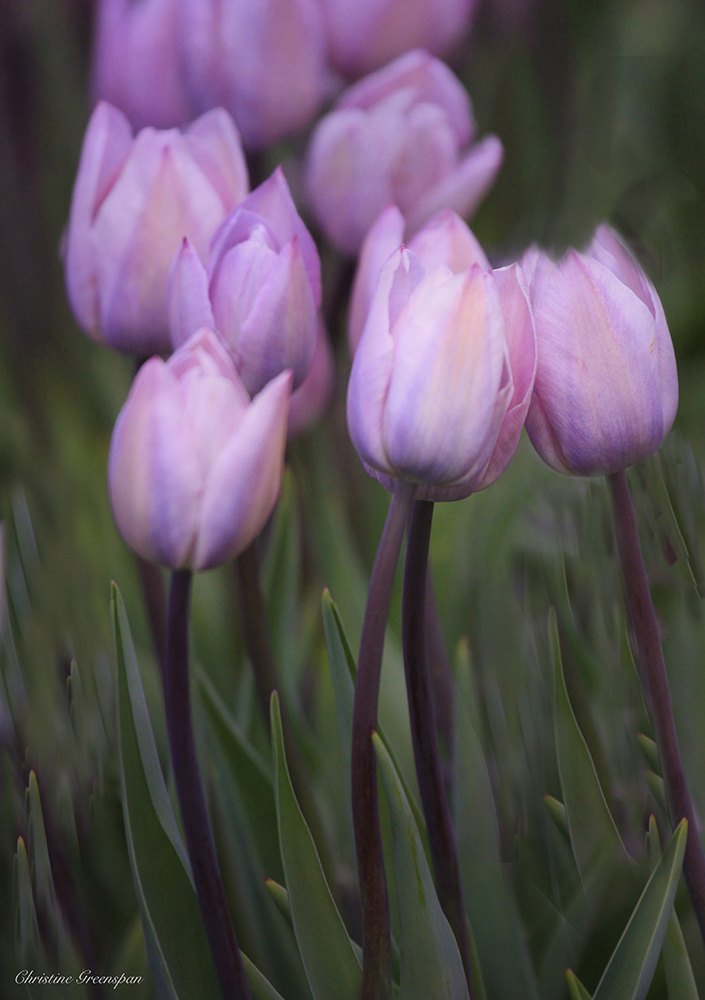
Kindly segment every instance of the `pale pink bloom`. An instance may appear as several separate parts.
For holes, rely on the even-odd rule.
[[[662,305],[655,289],[614,231],[602,224],[585,253],[570,250],[558,264],[544,254],[533,251],[527,254],[538,346],[538,364],[533,397],[526,424],[531,441],[545,462],[560,472],[585,476],[618,472],[655,453],[673,424],[678,404],[678,386],[675,356]]]
[[[344,252],[356,255],[369,228],[388,205],[396,203],[405,219],[408,236],[420,227],[438,210],[449,207],[462,215],[471,214],[489,190],[501,165],[503,154],[502,144],[495,135],[473,144],[475,127],[470,100],[463,86],[443,63],[422,51],[411,52],[353,86],[342,95],[333,111],[320,120],[311,138],[306,163],[306,187],[312,208],[329,239]]]
[[[66,276],[69,299],[78,322],[90,336],[117,349],[145,356],[171,349],[167,318],[167,291],[171,263],[184,237],[190,240],[200,258],[205,259],[212,238],[229,211],[246,196],[248,188],[247,170],[237,131],[229,115],[220,108],[200,117],[185,131],[144,129],[135,137],[123,113],[102,101],[93,113],[87,129],[73,193],[66,243]]]
[[[271,515],[281,489],[291,378],[291,372],[282,373],[251,401],[227,353],[213,332],[203,329],[165,361],[155,356],[141,367],[114,428],[109,457],[108,476],[110,498],[116,525],[126,543],[144,559],[176,569],[207,570],[235,557],[251,544]]]

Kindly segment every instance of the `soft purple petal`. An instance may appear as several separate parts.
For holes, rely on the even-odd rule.
[[[467,270],[477,263],[484,272],[490,269],[490,264],[481,246],[466,223],[454,211],[447,209],[434,215],[425,226],[415,234],[409,242],[409,249],[416,253],[427,272],[432,271],[442,265],[448,266],[455,275]]]
[[[351,295],[348,328],[348,341],[351,354],[354,354],[363,331],[370,305],[382,267],[396,249],[402,244],[404,232],[404,219],[396,205],[389,205],[380,215],[368,232],[361,249]]]
[[[208,279],[206,271],[190,241],[185,238],[181,249],[174,260],[170,276],[168,297],[169,331],[172,347],[177,348],[203,327],[214,329],[215,325],[208,294]]]
[[[315,351],[309,372],[304,382],[291,396],[288,421],[288,437],[292,438],[301,434],[318,421],[327,408],[332,398],[335,379],[335,369],[333,353],[323,321],[319,316]]]
[[[249,189],[248,172],[239,133],[230,115],[223,108],[216,108],[198,117],[184,134],[184,140],[194,158],[221,199],[224,212],[229,212],[247,196]]]

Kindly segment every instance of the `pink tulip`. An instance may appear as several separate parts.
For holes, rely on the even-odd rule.
[[[187,94],[180,59],[179,22],[179,0],[99,0],[96,17],[92,72],[92,89],[95,97],[109,102],[124,112],[133,127],[138,130],[148,126],[167,128],[184,124],[195,117]]]
[[[317,0],[182,0],[182,43],[190,90],[197,107],[203,111],[220,104],[232,113],[247,147],[261,148],[303,128],[311,121],[324,94],[325,32]]]
[[[281,168],[251,194],[224,220],[213,241],[212,252],[206,269],[189,243],[185,240],[173,268],[170,295],[170,324],[173,347],[178,346],[204,324],[216,330],[228,350],[248,391],[253,395],[284,369],[292,369],[295,390],[306,380],[313,359],[317,333],[317,310],[321,297],[320,264],[315,244],[297,213]]]
[[[516,447],[531,397],[536,363],[535,333],[524,276],[518,264],[493,272],[474,261],[456,273],[446,264],[431,264],[428,269],[412,250],[401,247],[383,267],[353,363],[348,392],[348,426],[354,444],[368,472],[391,491],[399,478],[418,483],[417,499],[456,500],[489,485],[504,471]],[[456,268],[473,256],[472,241],[468,241],[465,251],[449,255]],[[428,240],[428,259],[435,257]]]
[[[468,30],[477,0],[365,0],[352,4],[347,0],[323,0],[323,8],[328,29],[331,58],[335,67],[349,77],[357,77],[378,69],[402,54],[422,45],[429,51],[439,55],[444,54]]]
[[[538,453],[551,467],[563,473],[587,476],[619,472],[654,453],[672,426],[678,405],[678,387],[675,357],[666,319],[657,293],[625,246],[610,228],[602,224],[584,254],[571,249],[558,264],[533,250],[527,256],[538,343],[538,364],[533,397],[526,423],[529,435]]]
[[[475,128],[470,101],[464,88],[443,63],[421,51],[411,52],[350,88],[342,95],[335,109],[321,120],[314,131],[307,156],[306,183],[310,203],[329,240],[346,253],[356,255],[369,228],[388,205],[396,204],[404,216],[408,236],[421,227],[435,212],[447,207],[463,215],[471,214],[487,193],[501,164],[504,150],[497,136],[490,136],[472,146]]]
[[[126,543],[143,558],[176,569],[206,570],[236,557],[255,539],[273,511],[281,488],[291,379],[291,373],[284,372],[251,401],[231,361],[215,335],[204,328],[164,362],[156,356],[141,367],[117,421],[110,448],[108,478],[111,503],[117,527]]]
[[[162,132],[147,127],[134,138],[124,114],[106,103],[100,103],[89,121],[74,189],[67,235],[66,276],[69,299],[77,319],[87,333],[117,349],[145,356],[170,349],[167,315],[167,291],[171,263],[184,237],[189,238],[201,260],[206,257],[211,239],[228,212],[245,197],[248,187],[247,172],[238,134],[228,114],[219,109],[200,117],[183,133],[175,129]]]

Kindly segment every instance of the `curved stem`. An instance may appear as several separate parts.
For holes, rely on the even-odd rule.
[[[187,849],[192,867],[196,890],[215,967],[224,1000],[251,1000],[251,994],[228,909],[207,812],[205,798],[198,768],[191,715],[188,657],[188,621],[192,573],[186,569],[173,572],[170,594],[164,684],[165,707],[171,758]]]
[[[362,909],[363,980],[362,1000],[387,1000],[391,990],[391,938],[388,900],[377,795],[376,759],[371,737],[376,728],[383,649],[393,581],[403,536],[415,489],[414,485],[401,482],[392,498],[371,576],[361,638],[353,706],[351,775],[352,810]]]
[[[413,504],[410,521],[404,580],[402,629],[404,662],[416,772],[427,829],[437,891],[440,903],[456,938],[467,981],[470,998],[474,998],[469,942],[456,842],[443,778],[429,678],[426,623],[428,555],[434,505],[431,501],[417,501]]]
[[[689,821],[683,872],[704,942],[705,938],[705,855],[680,753],[673,714],[671,696],[656,617],[650,593],[640,545],[635,515],[625,471],[608,477],[613,497],[616,531],[625,582],[628,613],[637,642],[642,678],[653,717],[672,817],[676,824],[684,817]]]

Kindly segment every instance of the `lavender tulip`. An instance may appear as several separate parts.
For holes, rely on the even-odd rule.
[[[281,168],[246,198],[225,220],[215,236],[207,269],[186,240],[173,266],[169,303],[172,344],[176,348],[204,324],[216,329],[230,353],[247,390],[253,395],[283,370],[292,369],[296,390],[307,376],[313,359],[317,333],[317,311],[321,298],[320,263],[315,245],[297,212]]]
[[[175,129],[162,132],[147,127],[134,139],[128,121],[122,113],[106,103],[98,104],[87,129],[72,200],[66,247],[66,278],[70,302],[77,319],[87,333],[117,349],[143,356],[170,350],[167,314],[167,291],[171,264],[184,236],[188,237],[200,257],[205,258],[211,239],[226,215],[248,193],[247,171],[237,131],[229,115],[220,108],[201,117],[183,133]]]
[[[288,431],[289,438],[297,437],[315,424],[322,416],[332,399],[335,375],[333,353],[323,321],[319,316],[315,350],[308,375],[302,384],[292,393],[289,410]]]
[[[526,423],[529,437],[545,462],[562,473],[581,475],[611,474],[623,470],[655,452],[672,426],[679,400],[675,356],[663,309],[656,291],[612,229],[601,225],[584,254],[572,250],[558,263],[532,250],[525,260],[531,276],[531,294],[538,340],[538,364],[534,393]]]
[[[351,4],[346,0],[323,0],[323,9],[327,25],[332,61],[335,67],[349,77],[357,77],[378,69],[402,54],[421,45],[435,54],[444,54],[468,30],[477,0],[372,0],[363,3]]]
[[[145,559],[176,569],[205,570],[235,557],[250,545],[271,515],[281,487],[291,380],[291,372],[284,372],[251,401],[231,361],[215,334],[205,329],[197,333],[166,362],[155,356],[140,369],[117,421],[110,448],[108,478],[111,503],[117,526],[126,543]]]
[[[456,500],[491,484],[504,471],[516,447],[531,396],[536,362],[535,334],[524,276],[518,264],[492,273],[475,261],[456,274],[446,263],[426,269],[417,255],[403,246],[384,264],[353,364],[348,391],[348,424],[352,440],[368,472],[390,490],[398,478],[418,483],[417,499]],[[457,268],[464,262],[460,253],[451,261]]]
[[[165,128],[182,125],[195,117],[187,92],[180,62],[179,21],[179,0],[100,0],[97,7],[92,68],[92,90],[96,98],[106,100],[124,112],[135,130],[150,126]]]
[[[317,0],[182,0],[182,46],[191,93],[198,109],[204,110],[220,104],[231,112],[248,147],[261,148],[305,127],[313,117],[324,94],[325,33]]]
[[[415,50],[345,91],[334,110],[320,121],[314,132],[307,155],[306,184],[311,205],[329,240],[348,254],[356,254],[370,226],[388,205],[396,203],[405,218],[407,234],[412,234],[439,209],[450,208],[462,215],[471,214],[490,188],[503,159],[502,145],[495,135],[471,146],[475,130],[470,101],[464,88],[443,63],[424,52]]]

